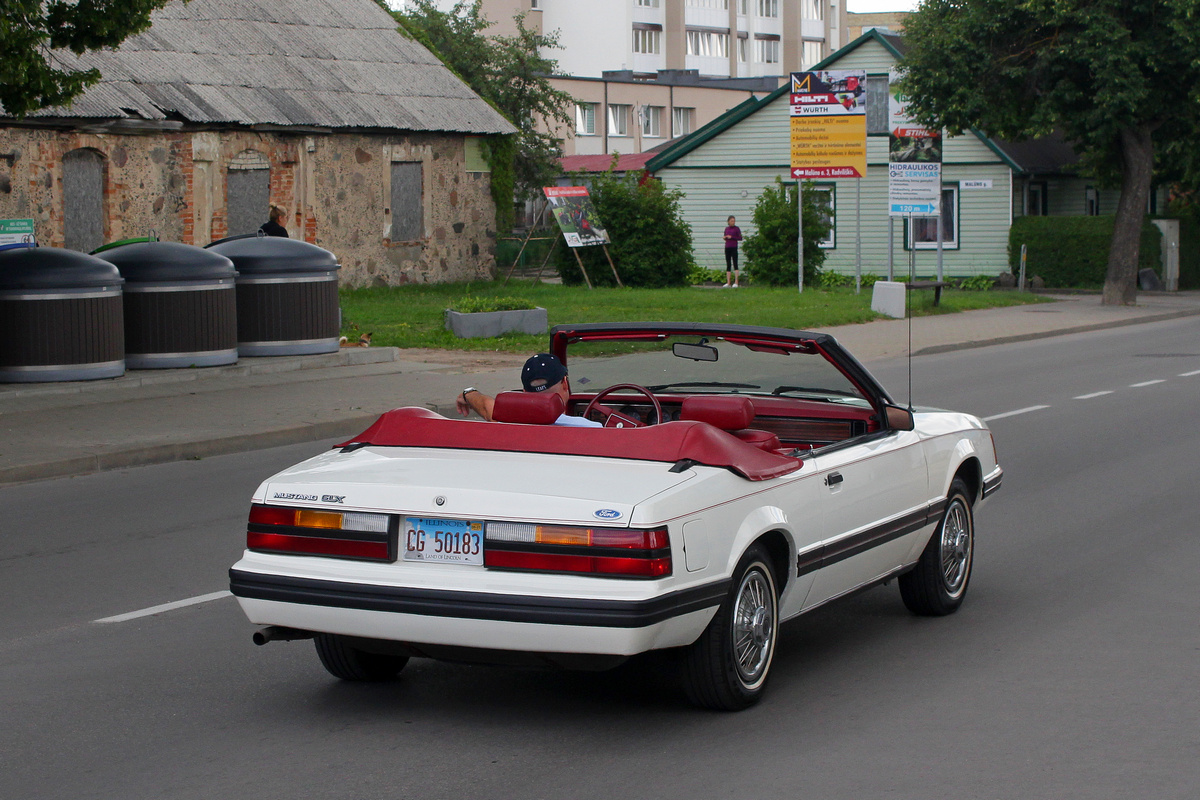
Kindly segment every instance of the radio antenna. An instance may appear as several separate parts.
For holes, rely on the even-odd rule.
[[[906,288],[906,315],[908,322],[908,410],[913,413],[912,366],[913,347],[912,342],[912,285],[915,281],[915,237],[909,248],[909,284]],[[912,216],[910,212],[909,217],[909,224],[906,231],[906,235],[911,235],[912,227]]]

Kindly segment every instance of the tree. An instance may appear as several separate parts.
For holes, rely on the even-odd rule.
[[[904,90],[911,99],[910,110],[921,123],[957,134],[972,127],[1005,139],[1022,140],[1060,130],[1081,157],[1082,165],[1103,182],[1120,185],[1121,192],[1109,254],[1103,300],[1104,304],[1132,304],[1136,299],[1139,234],[1155,170],[1155,156],[1173,147],[1190,157],[1200,144],[1200,5],[1194,0],[927,0],[905,20]]]
[[[785,187],[777,177],[774,186],[767,186],[756,202],[753,214],[755,232],[744,237],[743,248],[746,258],[746,273],[757,283],[778,286],[796,285],[798,281],[797,270],[798,221],[797,216],[797,191],[794,185]],[[803,193],[804,283],[809,286],[815,285],[827,252],[819,247],[819,242],[828,234],[829,224],[812,191]]]
[[[541,187],[552,184],[561,171],[558,159],[562,156],[556,133],[559,127],[572,121],[567,111],[575,101],[570,95],[551,86],[549,76],[557,69],[557,61],[544,57],[541,51],[559,46],[556,35],[543,35],[527,29],[524,24],[525,14],[516,14],[517,36],[486,37],[484,32],[492,25],[481,13],[479,0],[459,0],[449,12],[440,11],[431,0],[411,0],[409,12],[391,12],[403,29],[433,52],[474,91],[490,103],[518,128],[515,149],[515,189],[518,197],[526,199],[540,195]],[[544,124],[549,130],[540,129],[539,124]]]
[[[0,6],[0,104],[7,115],[20,118],[41,108],[66,104],[102,77],[97,69],[75,70],[57,64],[51,49],[69,50],[77,55],[89,50],[117,46],[129,36],[145,30],[151,25],[150,13],[166,4],[167,0],[5,0]]]
[[[666,188],[658,179],[643,179],[639,171],[619,176],[610,171],[588,177],[591,198],[600,222],[611,238],[609,252],[624,285],[628,287],[658,288],[686,286],[693,259],[691,227],[684,219],[681,207],[682,190]],[[615,285],[611,268],[601,246],[576,249],[594,285]],[[563,240],[558,246],[557,268],[565,284],[573,285],[584,282],[574,257]],[[584,176],[578,176],[574,183],[583,184]]]

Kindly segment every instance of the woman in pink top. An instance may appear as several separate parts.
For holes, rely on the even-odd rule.
[[[735,225],[735,216],[729,216],[724,233],[726,268],[727,272],[726,281],[723,288],[737,288],[739,272],[738,263],[738,244],[742,239],[741,229]]]

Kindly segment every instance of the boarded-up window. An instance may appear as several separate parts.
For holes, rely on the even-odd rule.
[[[226,206],[227,212],[227,231],[230,236],[256,232],[268,218],[270,202],[270,164],[262,154],[248,149],[239,154],[231,161],[228,169]]]
[[[104,170],[103,157],[94,150],[80,149],[65,154],[63,162],[63,220],[66,248],[88,252],[104,244]]]
[[[424,238],[423,200],[423,166],[421,162],[392,162],[391,167],[391,208],[392,222],[391,241],[414,241]]]

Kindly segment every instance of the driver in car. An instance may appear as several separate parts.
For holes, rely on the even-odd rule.
[[[555,392],[561,396],[565,404],[570,400],[570,391],[566,366],[553,354],[539,353],[529,358],[522,367],[521,378],[524,391],[537,393],[546,392]],[[481,392],[472,386],[463,390],[456,400],[456,407],[461,416],[468,416],[472,410],[479,414],[484,420],[491,421],[494,398]],[[602,427],[601,423],[581,417],[562,413],[553,424],[580,427]]]

